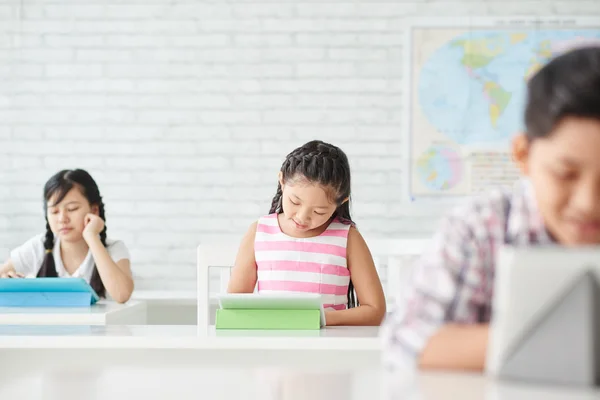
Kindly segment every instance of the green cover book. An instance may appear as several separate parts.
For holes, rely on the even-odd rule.
[[[319,330],[321,326],[321,311],[318,309],[221,309],[216,310],[216,320],[215,325],[216,329],[258,329],[289,330]]]

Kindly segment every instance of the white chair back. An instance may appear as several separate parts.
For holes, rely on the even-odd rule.
[[[226,293],[230,276],[239,247],[239,243],[208,243],[199,245],[197,249],[197,289],[198,293],[197,300],[197,323],[199,327],[207,327],[210,323],[210,315],[211,297],[213,300],[218,293]],[[210,291],[215,286],[219,288],[215,291]],[[212,274],[213,270],[217,274]]]
[[[428,242],[429,238],[401,239],[365,238],[365,240],[374,260],[375,266],[383,286],[388,306],[394,303],[396,299],[401,293],[404,287],[409,279],[415,259],[423,253]]]

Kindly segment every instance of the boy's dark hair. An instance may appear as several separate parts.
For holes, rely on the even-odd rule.
[[[44,247],[47,251],[41,267],[37,275],[39,277],[58,277],[52,252],[54,245],[54,235],[49,226],[47,215],[48,202],[55,196],[55,204],[60,203],[72,188],[77,187],[88,201],[92,205],[97,205],[99,209],[99,217],[106,221],[104,205],[97,185],[89,173],[81,169],[73,170],[62,170],[51,177],[46,183],[44,189],[44,210],[46,221],[46,233],[44,243]],[[100,297],[105,297],[105,288],[95,265],[94,264],[90,285]],[[106,247],[106,236],[107,228],[105,223],[104,228],[100,234],[101,243]]]
[[[331,218],[338,218],[341,223],[355,225],[351,218],[350,207],[351,184],[350,167],[346,154],[339,148],[331,144],[318,140],[313,140],[297,148],[287,155],[281,167],[282,178],[284,182],[296,178],[305,179],[309,182],[318,184],[331,190],[330,195],[338,207]],[[282,186],[278,183],[276,194],[273,198],[270,213],[282,213]],[[350,280],[348,292],[348,308],[359,306],[355,296],[353,284]],[[349,200],[344,202],[345,198]]]
[[[525,115],[525,125],[528,139],[547,137],[561,120],[567,116],[586,118],[600,119],[600,46],[594,47],[584,47],[569,51],[553,59],[536,73],[528,83],[528,91]]]

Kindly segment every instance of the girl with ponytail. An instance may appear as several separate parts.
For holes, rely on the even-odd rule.
[[[350,214],[350,167],[347,157],[340,148],[324,142],[316,140],[307,143],[288,154],[280,169],[277,189],[268,214],[252,224],[241,244],[229,283],[228,293],[252,293],[256,288],[259,293],[307,292],[321,294],[324,306],[327,325],[379,325],[385,315],[386,305],[382,288],[372,257],[363,238],[356,228]]]
[[[134,285],[130,265],[128,249],[122,241],[107,239],[107,230],[104,204],[96,183],[88,173],[81,169],[59,171],[47,181],[44,188],[44,209],[46,224],[46,232],[31,239],[12,251],[9,258],[0,270],[0,278],[35,277],[80,277],[85,279],[101,298],[110,297],[117,302],[124,303],[130,298]]]

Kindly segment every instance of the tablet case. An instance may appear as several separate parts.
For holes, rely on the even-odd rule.
[[[600,332],[600,287],[593,272],[587,270],[571,285],[529,326],[529,330],[525,332],[507,353],[499,372],[501,378],[568,385],[598,386],[600,382],[600,348],[598,344]]]
[[[99,300],[99,296],[83,278],[12,278],[0,279],[0,307],[88,307],[94,304]]]
[[[324,323],[324,311],[321,304],[321,296],[316,294],[296,295],[225,294],[219,297],[220,308],[216,311],[215,329],[248,329],[279,330],[319,330]]]

